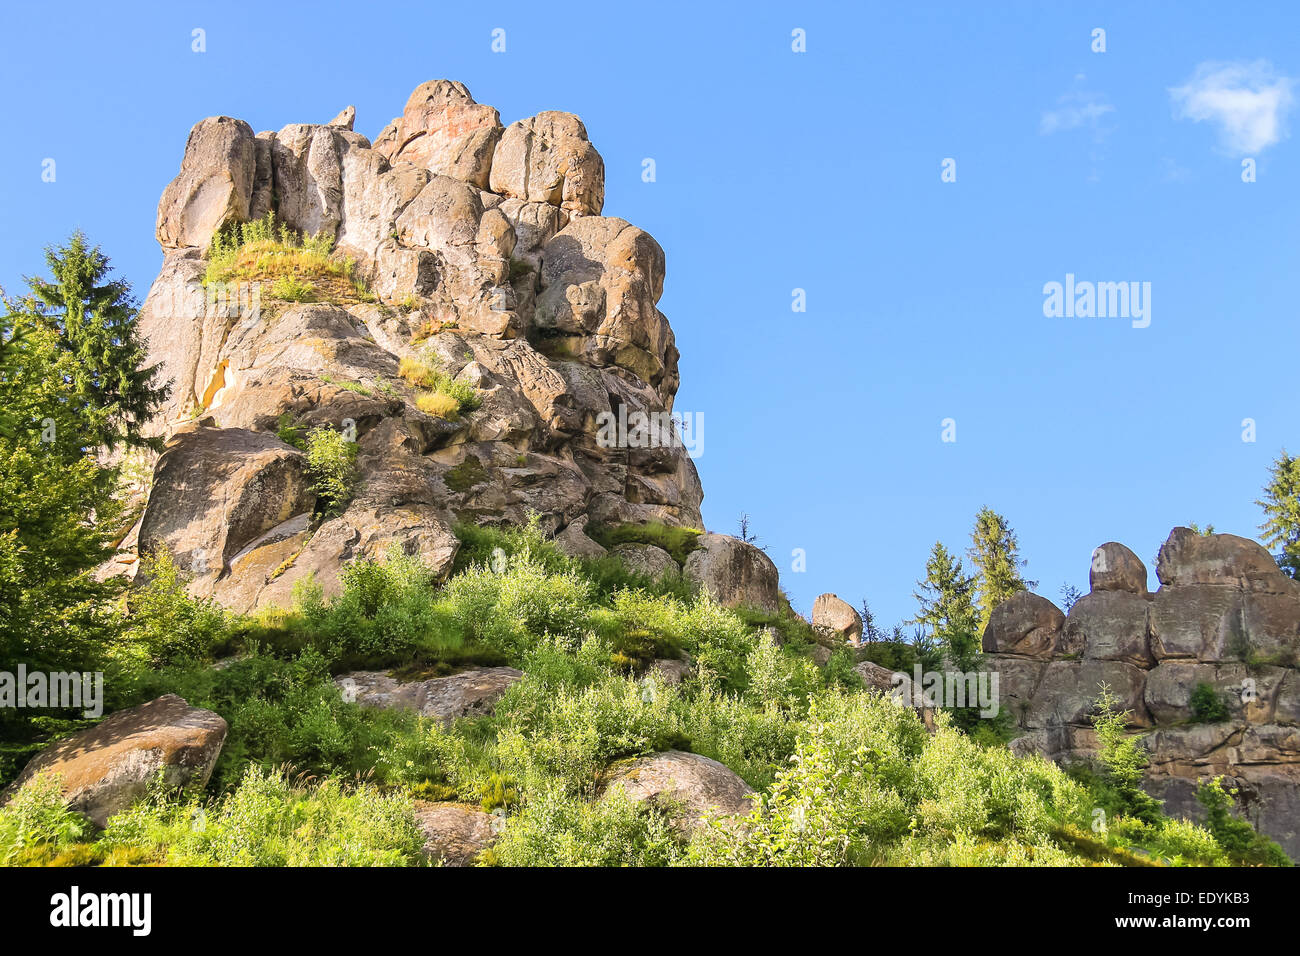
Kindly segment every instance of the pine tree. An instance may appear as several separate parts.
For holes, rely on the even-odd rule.
[[[1004,517],[985,505],[977,514],[972,534],[972,546],[968,552],[976,571],[980,629],[985,627],[994,608],[1017,592],[1034,586],[1034,582],[1026,582],[1019,572],[1027,563],[1019,557],[1017,536]]]
[[[1279,566],[1293,577],[1300,577],[1300,459],[1289,456],[1284,449],[1270,469],[1270,479],[1264,490],[1264,498],[1255,502],[1265,511],[1266,521],[1260,527],[1267,547],[1279,549],[1277,560]]]
[[[919,592],[913,592],[920,611],[911,622],[922,626],[938,641],[954,664],[968,670],[981,647],[978,612],[974,604],[974,578],[964,574],[961,559],[955,559],[941,542],[935,542],[926,564],[926,578],[918,582]]]
[[[147,352],[136,327],[137,311],[128,282],[110,277],[110,261],[97,246],[89,246],[85,236],[78,230],[64,246],[47,248],[45,257],[53,278],[27,277],[31,295],[26,304],[28,310],[58,336],[59,347],[71,353],[75,360],[70,367],[72,399],[88,409],[100,410],[107,414],[94,416],[99,426],[87,435],[92,447],[102,446],[111,449],[123,442],[131,446],[161,448],[161,439],[144,439],[141,429],[166,398],[170,387],[156,383],[158,366],[145,366]]]

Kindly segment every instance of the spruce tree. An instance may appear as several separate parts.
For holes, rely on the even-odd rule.
[[[1027,582],[1019,572],[1027,563],[1019,557],[1017,536],[1004,517],[985,505],[977,514],[972,534],[972,546],[968,552],[976,571],[977,597],[981,632],[986,625],[994,608],[1017,592],[1034,586],[1034,582]]]
[[[70,377],[71,400],[88,409],[105,413],[91,415],[97,426],[86,435],[92,446],[112,449],[124,441],[128,446],[161,448],[161,439],[144,439],[142,428],[168,395],[168,386],[157,383],[158,366],[146,366],[147,351],[135,325],[138,314],[128,282],[111,277],[110,261],[97,246],[91,246],[79,230],[62,246],[47,248],[45,256],[52,278],[27,277],[31,292],[26,309],[57,336],[59,347],[71,354]]]
[[[926,564],[926,577],[918,583],[919,591],[913,593],[920,610],[912,621],[926,629],[942,647],[951,661],[963,669],[970,669],[980,649],[979,615],[974,603],[974,578],[965,574],[961,560],[954,557],[941,542],[935,542]]]
[[[1270,479],[1264,490],[1263,498],[1255,502],[1265,511],[1266,521],[1260,528],[1267,546],[1279,550],[1276,558],[1279,566],[1294,578],[1300,576],[1300,459],[1289,456],[1284,449],[1270,469]]]

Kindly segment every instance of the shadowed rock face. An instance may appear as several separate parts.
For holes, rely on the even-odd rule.
[[[195,577],[190,588],[242,611],[288,601],[295,582],[313,573],[330,595],[345,561],[380,555],[395,540],[441,573],[449,569],[457,548],[452,523],[521,523],[535,511],[546,529],[592,552],[579,521],[701,526],[702,488],[693,462],[679,442],[642,447],[605,441],[601,425],[640,412],[652,418],[671,413],[679,380],[674,335],[657,305],[664,285],[665,253],[650,235],[621,219],[603,217],[604,165],[577,116],[549,111],[507,126],[461,84],[440,80],[421,85],[374,144],[352,129],[355,112],[348,108],[328,124],[295,124],[255,135],[245,123],[225,116],[203,120],[190,133],[180,174],[164,191],[156,227],[165,260],[142,308],[140,327],[173,392],[153,430],[168,440],[141,523],[127,539],[146,551],[166,546]],[[279,302],[268,280],[204,287],[208,247],[220,229],[269,214],[295,230],[332,237],[339,257],[352,258],[365,295],[343,282],[319,288],[316,303]],[[303,427],[332,426],[356,438],[358,479],[346,511],[321,523],[300,454],[275,436],[284,416]],[[475,387],[480,408],[439,418],[416,407],[421,392],[398,375],[401,359],[420,359],[440,375]]]
[[[1220,774],[1241,791],[1241,806],[1260,830],[1277,840],[1294,858],[1300,855],[1300,674],[1296,667],[1300,646],[1300,583],[1282,573],[1263,547],[1252,541],[1231,535],[1205,535],[1176,527],[1158,554],[1157,571],[1162,587],[1152,595],[1146,591],[1146,566],[1128,549],[1111,541],[1094,551],[1091,572],[1092,592],[1078,600],[1065,616],[1047,599],[1022,591],[994,609],[982,640],[991,670],[999,672],[1003,705],[1025,733],[1011,744],[1019,752],[1037,751],[1062,762],[1093,756],[1097,743],[1088,717],[1104,681],[1131,712],[1131,726],[1147,731],[1143,742],[1148,752],[1147,789],[1164,800],[1171,815],[1202,816],[1194,793],[1198,782]],[[1201,684],[1214,690],[1224,710],[1210,723],[1192,710],[1193,695]]]

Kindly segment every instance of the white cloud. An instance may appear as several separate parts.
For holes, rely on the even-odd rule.
[[[1270,62],[1261,60],[1250,63],[1225,63],[1207,62],[1199,65],[1191,79],[1181,86],[1169,89],[1176,119],[1188,118],[1196,122],[1210,121],[1218,125],[1222,146],[1234,154],[1256,153],[1286,137],[1285,119],[1295,102],[1292,92],[1295,80],[1276,74]]]
[[[1058,98],[1057,108],[1043,112],[1040,121],[1040,134],[1049,135],[1057,132],[1087,127],[1100,137],[1104,132],[1100,124],[1102,117],[1115,111],[1115,107],[1105,100],[1104,95],[1087,91],[1081,88],[1086,79],[1082,73],[1074,77],[1076,88]]]

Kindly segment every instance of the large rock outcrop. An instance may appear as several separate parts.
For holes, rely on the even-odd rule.
[[[1147,786],[1173,813],[1199,817],[1196,783],[1221,774],[1240,790],[1241,806],[1260,830],[1277,840],[1292,856],[1300,856],[1300,677],[1300,583],[1283,574],[1262,546],[1245,538],[1175,528],[1156,559],[1161,588],[1148,594],[1146,566],[1129,549],[1111,541],[1094,551],[1090,575],[1092,589],[1064,614],[1045,598],[1022,591],[994,609],[982,640],[991,670],[999,672],[1002,702],[1024,733],[1012,745],[1020,752],[1037,751],[1059,761],[1084,760],[1095,753],[1096,742],[1089,718],[1103,682],[1120,700],[1148,752]]]
[[[193,577],[191,588],[242,612],[289,601],[295,584],[310,574],[332,595],[346,561],[380,555],[395,542],[443,574],[456,554],[453,523],[521,523],[536,512],[546,529],[588,555],[600,553],[582,528],[649,522],[700,528],[702,490],[693,460],[671,424],[648,433],[609,426],[639,419],[669,423],[679,379],[673,331],[656,305],[663,291],[666,257],[652,237],[621,219],[603,217],[604,166],[578,117],[550,111],[503,127],[495,108],[476,103],[462,84],[441,80],[421,85],[374,144],[355,130],[350,108],[327,124],[294,124],[255,135],[243,121],[217,116],[194,126],[177,179],[166,188],[157,218],[164,262],[143,306],[139,325],[173,395],[152,429],[168,441],[141,524],[128,539],[146,553],[166,546]],[[212,241],[221,229],[269,215],[290,230],[334,240],[336,262],[352,261],[351,274],[322,281],[309,302],[278,299],[271,275],[208,282]],[[342,513],[324,513],[298,451],[278,438],[286,424],[301,431],[327,425],[355,440],[357,474]],[[474,390],[478,407],[459,410],[438,406],[402,362]],[[726,583],[711,569],[710,587]]]

